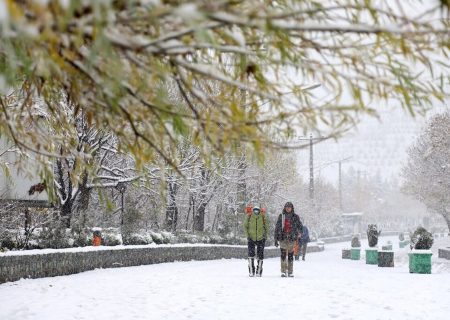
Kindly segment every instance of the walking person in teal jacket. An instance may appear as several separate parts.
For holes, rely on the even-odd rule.
[[[248,243],[248,262],[249,276],[252,277],[256,275],[260,277],[262,275],[264,254],[265,240],[267,239],[269,228],[265,215],[258,206],[256,206],[249,210],[248,210],[243,224]],[[255,261],[255,245],[256,249],[257,265],[255,271],[254,259]]]

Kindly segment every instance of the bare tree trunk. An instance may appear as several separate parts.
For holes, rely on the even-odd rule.
[[[195,230],[194,228],[195,224],[194,221],[196,213],[196,209],[195,202],[196,204],[194,197],[192,200],[192,217],[193,221],[192,226],[192,232],[196,231]]]
[[[66,201],[61,208],[61,217],[63,221],[63,223],[66,228],[70,228],[71,224],[72,205],[72,203],[71,199],[67,199]]]
[[[448,235],[450,235],[450,212],[448,212],[444,210],[443,214],[442,215],[446,222],[448,227],[449,233],[448,231]]]
[[[24,228],[25,236],[28,236],[31,224],[31,216],[28,208],[25,208],[25,213],[24,211],[25,217],[25,221]]]
[[[204,231],[204,225],[206,204],[203,201],[197,209],[197,213],[194,216],[194,230],[196,231],[200,231],[200,232]]]
[[[247,158],[243,154],[238,165],[238,175],[237,192],[238,210],[238,214],[241,214],[245,212],[246,200],[246,183],[245,179],[246,165],[245,159]]]
[[[201,186],[199,200],[199,205],[198,205],[196,214],[194,216],[194,230],[196,231],[200,231],[200,232],[204,231],[205,219],[205,215],[206,207],[209,201],[206,198],[207,186],[209,181],[209,176],[207,170],[203,165],[201,168]]]
[[[32,225],[31,215],[28,208],[25,208],[25,213],[24,211],[25,216],[24,231],[25,238],[23,244],[24,249],[29,247],[29,240],[31,236],[31,223]]]
[[[212,224],[211,231],[214,232],[216,227],[216,223],[218,216],[218,210],[219,206],[217,203],[216,208],[216,210],[214,216],[213,222]]]
[[[89,205],[90,197],[90,193],[91,189],[87,187],[88,177],[88,175],[86,171],[83,174],[80,186],[79,187],[79,198],[77,204],[77,208],[81,213],[81,211],[85,211],[88,209]]]
[[[217,231],[218,229],[219,224],[222,213],[222,203],[217,203],[216,206],[216,212],[214,218],[212,227],[212,231]]]
[[[190,192],[189,199],[189,206],[188,211],[186,217],[185,229],[188,230],[189,220],[191,209],[192,208],[191,204],[193,200],[192,194]]]
[[[245,177],[247,166],[246,161],[245,146],[240,145],[241,154],[241,158],[238,164],[238,172],[237,195],[237,199],[238,203],[237,214],[244,214],[245,210],[247,199],[246,200],[247,194]],[[247,106],[246,105],[247,99],[247,93],[245,89],[241,89],[240,94],[241,92],[242,106]],[[247,74],[242,73],[241,77],[241,81],[248,83],[248,79]],[[244,113],[246,113],[246,108],[244,107]],[[247,64],[247,59],[245,56],[245,60]]]
[[[82,178],[81,182],[79,186],[79,197],[77,197],[76,205],[75,207],[75,211],[80,215],[78,225],[80,231],[85,229],[87,221],[87,215],[86,215],[89,205],[91,189],[87,187],[88,177],[88,175],[86,171],[82,174]]]
[[[73,203],[72,194],[72,183],[70,179],[70,173],[67,173],[68,178],[67,181],[67,186],[64,179],[64,170],[62,165],[61,160],[57,160],[57,173],[59,186],[57,191],[60,193],[63,203],[62,202],[60,213],[63,224],[66,228],[70,228]]]
[[[176,182],[171,179],[173,177],[170,177],[168,183],[169,194],[168,197],[168,204],[166,210],[166,229],[172,231],[172,232],[176,231],[178,216],[178,209],[176,203],[176,197],[177,189]]]

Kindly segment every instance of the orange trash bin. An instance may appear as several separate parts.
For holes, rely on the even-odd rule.
[[[101,244],[101,235],[100,231],[94,231],[93,238],[93,242],[92,240],[93,246],[100,246]]]

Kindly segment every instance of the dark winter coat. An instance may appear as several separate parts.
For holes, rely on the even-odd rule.
[[[306,243],[310,242],[309,233],[309,232],[308,228],[304,225],[302,227],[302,235],[300,239],[300,243]]]
[[[291,213],[287,213],[284,209],[283,212],[279,216],[276,224],[274,237],[275,241],[289,240],[290,241],[296,241],[301,233],[302,228],[302,224],[298,215],[293,211]],[[291,230],[288,235],[283,231],[284,225],[284,220],[286,217],[291,219]]]

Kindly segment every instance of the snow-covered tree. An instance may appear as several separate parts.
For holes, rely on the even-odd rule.
[[[407,193],[415,197],[426,205],[429,210],[442,216],[445,220],[450,232],[450,129],[450,112],[447,111],[432,118],[426,128],[409,150],[409,158],[407,163],[403,170],[404,183],[403,190]]]

